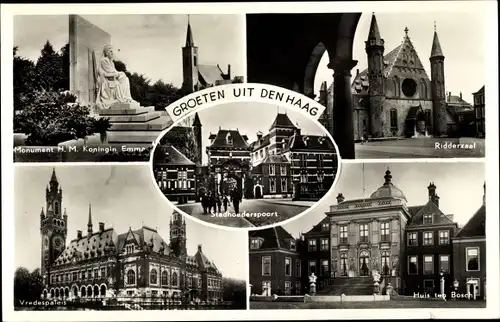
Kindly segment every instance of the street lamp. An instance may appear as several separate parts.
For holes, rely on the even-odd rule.
[[[458,291],[459,283],[457,279],[455,279],[453,283],[454,290],[455,294],[456,295]],[[456,299],[455,295],[453,298],[454,299]]]
[[[440,272],[440,290],[441,298],[444,299],[445,299],[444,295],[445,287],[444,272],[442,269]]]

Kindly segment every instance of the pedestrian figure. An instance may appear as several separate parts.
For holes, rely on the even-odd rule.
[[[223,200],[224,212],[227,212],[227,209],[229,201],[226,194],[224,194],[223,199]]]
[[[232,197],[232,201],[235,211],[235,213],[239,213],[239,207],[241,200],[241,193],[240,193],[238,188],[235,188],[233,191]]]
[[[220,213],[221,213],[222,200],[220,195],[218,195],[216,196],[216,200],[217,212]]]
[[[207,214],[208,210],[209,211],[208,207],[209,201],[209,196],[208,194],[204,194],[202,197],[202,204],[203,210],[203,214]]]

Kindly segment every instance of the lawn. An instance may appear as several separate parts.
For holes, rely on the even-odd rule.
[[[381,309],[388,308],[444,308],[486,308],[486,301],[447,301],[447,302],[432,300],[417,300],[413,301],[405,300],[389,300],[391,301],[357,302],[311,302],[305,303],[295,302],[250,302],[250,309],[372,309],[377,308]]]

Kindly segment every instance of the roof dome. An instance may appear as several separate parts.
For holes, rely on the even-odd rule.
[[[390,170],[387,170],[384,176],[385,180],[384,184],[375,191],[370,197],[371,198],[398,198],[407,201],[407,200],[403,192],[398,188],[394,185],[393,185],[391,181],[392,177]]]

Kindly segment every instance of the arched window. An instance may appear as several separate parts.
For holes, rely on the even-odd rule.
[[[87,295],[88,297],[92,297],[93,296],[92,287],[89,285],[87,288]]]
[[[427,97],[427,85],[425,80],[423,79],[421,79],[420,84],[420,98],[422,99],[426,99]]]
[[[161,285],[168,285],[168,271],[164,270],[161,274]]]
[[[78,295],[78,290],[76,286],[73,286],[72,292],[74,297],[77,297]]]
[[[171,276],[171,286],[177,286],[178,284],[178,276],[176,272],[173,272]]]
[[[130,285],[136,284],[135,283],[135,272],[133,270],[129,270],[127,273],[127,284]]]
[[[69,297],[69,289],[67,286],[64,291],[64,293],[65,297]]]
[[[398,77],[396,77],[398,76],[394,77],[395,94],[395,96],[400,96],[400,81]]]
[[[103,297],[107,296],[106,295],[106,287],[105,285],[101,285],[100,290],[100,295]]]
[[[157,275],[157,271],[156,269],[152,269],[150,273],[150,284],[157,284],[158,280],[157,281],[158,276]]]
[[[390,273],[390,257],[389,252],[385,251],[382,251],[381,254],[381,258],[382,274],[385,275],[389,275]]]
[[[391,109],[390,112],[390,123],[391,131],[397,131],[398,127],[398,114],[396,109]]]
[[[93,289],[93,293],[95,297],[99,296],[100,292],[99,290],[99,286],[97,285],[95,285]]]
[[[55,292],[55,296],[56,298],[59,297],[59,289],[56,289]]]
[[[55,297],[55,293],[54,289],[51,289],[50,292],[51,298],[54,298]]]
[[[60,214],[59,213],[59,203],[56,201],[54,204],[54,208],[55,208],[54,210],[56,215]]]
[[[81,295],[82,297],[86,297],[86,289],[83,285],[81,288]]]

